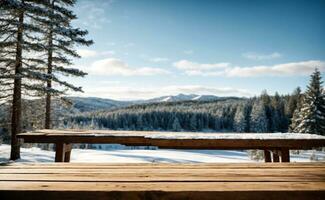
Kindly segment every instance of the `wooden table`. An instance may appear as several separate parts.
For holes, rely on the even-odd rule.
[[[37,164],[11,164],[4,166],[0,166],[0,200],[8,200],[22,199],[27,200],[64,200],[68,199],[87,200],[92,199],[96,200],[107,199],[123,200],[162,199],[167,200],[184,199],[188,200],[195,199],[205,200],[212,199],[234,199],[247,200],[262,199],[279,200],[283,199],[290,200],[323,200],[325,196],[325,163],[260,163],[204,164],[105,164],[73,163],[39,163]]]
[[[52,143],[56,144],[56,151],[55,162],[70,162],[70,157],[72,144],[77,143],[89,143],[98,144],[100,143],[115,144],[113,143],[134,146],[156,146],[160,148],[181,149],[206,149],[233,150],[256,149],[264,150],[265,158],[265,162],[290,162],[289,150],[302,149],[310,149],[316,147],[325,147],[325,136],[306,134],[280,133],[204,133],[192,132],[188,133],[184,132],[170,132],[136,131],[92,130],[39,130],[20,134],[16,137],[23,139],[27,143]]]

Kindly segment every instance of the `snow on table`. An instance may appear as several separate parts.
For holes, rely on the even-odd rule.
[[[313,134],[293,133],[231,133],[209,132],[175,132],[153,131],[138,131],[116,130],[72,130],[68,129],[64,130],[48,130],[44,129],[20,134],[17,136],[22,138],[38,136],[36,138],[45,137],[67,137],[65,136],[74,137],[132,137],[141,137],[151,139],[256,139],[260,140],[277,139],[295,139],[293,140],[302,139],[314,139],[325,140],[325,136]]]
[[[303,139],[325,139],[325,136],[318,135],[312,134],[288,133],[201,133],[177,132],[173,133],[169,132],[165,132],[160,133],[156,133],[144,136],[145,138],[158,139],[246,139],[244,140],[251,139],[264,140],[285,139],[292,139],[296,140]]]

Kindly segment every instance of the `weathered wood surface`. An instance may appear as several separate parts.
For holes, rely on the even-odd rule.
[[[226,138],[213,138],[213,134],[222,134],[220,133],[181,133],[145,131],[123,131],[101,130],[37,130],[39,131],[19,134],[18,137],[24,139],[24,142],[31,143],[65,143],[69,144],[74,143],[113,143],[137,146],[141,145],[150,146],[157,146],[161,148],[186,149],[265,149],[269,150],[292,149],[310,149],[314,147],[325,147],[325,136],[312,136],[309,138],[299,138],[299,134],[292,134],[292,138],[284,138],[276,139],[270,135],[269,138],[264,133],[260,134],[249,134],[253,136],[242,139],[238,138],[239,134],[223,134]],[[200,136],[199,139],[192,139],[185,137],[190,134]],[[180,137],[173,138],[176,133]],[[258,136],[263,137],[263,139],[259,139],[255,137]]]
[[[229,164],[108,164],[54,163],[52,164],[13,164],[0,166],[0,199],[44,199],[48,200],[55,199],[152,199],[275,199],[324,199],[325,191],[325,163],[251,163]]]

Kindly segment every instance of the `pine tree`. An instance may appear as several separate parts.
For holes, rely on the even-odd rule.
[[[304,95],[303,100],[298,118],[295,121],[296,125],[293,130],[294,132],[303,133],[320,134],[325,135],[325,94],[324,89],[322,86],[322,82],[320,73],[317,67],[314,72],[311,76],[310,82]]]
[[[182,128],[178,119],[177,116],[175,116],[172,124],[172,130],[175,131],[180,131]]]
[[[250,118],[251,119],[250,124],[250,131],[253,132],[261,132],[259,133],[267,132],[268,130],[268,122],[266,114],[266,112],[264,104],[261,100],[256,100],[253,105]]]
[[[298,104],[301,100],[301,91],[300,87],[297,87],[289,98],[288,105],[286,109],[286,113],[289,118],[292,118],[293,117],[293,113],[294,113],[298,105]]]
[[[196,131],[197,129],[197,120],[196,113],[193,113],[191,117],[190,116],[189,125],[189,129],[192,131]]]
[[[303,95],[301,93],[301,89],[298,87],[293,93],[289,100],[289,104],[287,109],[290,111],[288,112],[293,114],[292,115],[291,122],[289,128],[289,132],[294,132],[294,129],[300,124],[301,120],[299,116],[301,111],[302,99]],[[290,118],[290,113],[289,116]]]
[[[266,132],[269,131],[273,131],[271,130],[273,126],[272,121],[273,123],[272,118],[272,111],[271,102],[271,98],[268,94],[266,90],[265,90],[263,91],[262,92],[262,93],[260,97],[261,100],[264,105],[265,113],[267,120],[267,128]]]
[[[271,124],[272,126],[270,130],[272,132],[286,132],[287,130],[288,124],[288,120],[286,116],[285,115],[285,106],[283,101],[279,94],[276,92],[274,97],[272,97],[271,104],[272,107],[271,112],[271,118],[272,122]]]
[[[247,108],[243,105],[241,104],[237,106],[236,112],[234,118],[234,131],[237,132],[247,132],[248,130],[247,110]]]
[[[26,95],[30,96],[46,89],[38,83],[41,81],[45,81],[49,78],[42,73],[34,71],[43,63],[43,60],[35,57],[44,49],[37,37],[44,31],[34,24],[33,17],[36,16],[43,16],[46,14],[46,10],[41,7],[38,0],[2,0],[0,4],[0,69],[1,73],[0,77],[4,92],[1,96],[6,97],[10,100],[12,105],[11,114],[11,152],[10,159],[15,160],[20,158],[20,146],[16,135],[22,131],[21,122],[21,113],[22,95]]]
[[[88,46],[94,43],[92,40],[88,40],[84,38],[88,33],[87,31],[72,27],[71,22],[78,17],[69,9],[75,4],[76,0],[47,0],[42,2],[44,7],[48,12],[46,16],[38,16],[33,19],[39,22],[40,27],[45,30],[43,39],[44,45],[46,48],[45,70],[49,78],[46,81],[45,119],[45,128],[48,129],[51,127],[51,100],[52,96],[58,97],[65,93],[65,90],[54,90],[52,85],[53,81],[64,88],[74,91],[82,91],[81,87],[77,87],[65,81],[60,80],[57,74],[68,76],[84,77],[86,73],[78,69],[69,67],[72,63],[71,58],[80,58],[75,49],[76,46],[84,45]]]
[[[298,127],[298,126],[302,121],[301,117],[300,119],[301,108],[302,100],[300,100],[297,104],[296,109],[294,111],[293,116],[291,120],[291,123],[289,127],[289,132],[297,132],[299,131],[295,129]]]

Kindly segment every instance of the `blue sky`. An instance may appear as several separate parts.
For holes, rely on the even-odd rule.
[[[260,94],[265,89],[272,95],[276,90],[283,94],[291,93],[295,87],[300,86],[304,89],[309,79],[309,75],[316,66],[324,73],[325,69],[325,0],[302,1],[298,0],[287,1],[211,0],[198,1],[182,0],[79,0],[74,9],[79,18],[73,25],[89,30],[89,38],[94,40],[95,44],[89,48],[81,47],[76,48],[83,57],[75,61],[75,66],[89,73],[86,78],[73,78],[72,82],[83,87],[86,93],[73,95],[92,96],[119,99],[145,99],[165,95],[174,95],[179,93],[212,94],[220,96],[252,96]]]

